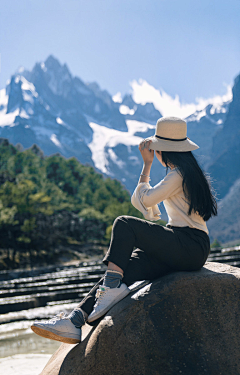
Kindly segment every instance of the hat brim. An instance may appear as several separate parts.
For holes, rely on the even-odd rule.
[[[151,140],[150,149],[153,150],[160,151],[181,152],[193,151],[199,148],[199,146],[193,142],[188,138],[186,140],[182,141],[172,141],[160,139],[156,137],[154,136],[146,138],[145,140]]]

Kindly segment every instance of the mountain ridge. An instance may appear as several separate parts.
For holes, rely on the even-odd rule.
[[[136,185],[142,166],[142,161],[139,154],[138,145],[142,139],[154,134],[154,130],[157,119],[162,116],[156,101],[147,101],[147,93],[151,91],[145,81],[140,82],[137,88],[135,83],[133,92],[125,95],[121,100],[114,100],[106,90],[102,90],[97,82],[86,83],[78,77],[74,77],[66,64],[62,64],[51,54],[45,61],[36,63],[31,72],[22,68],[12,76],[5,89],[0,91],[0,137],[9,139],[15,146],[18,142],[26,149],[36,144],[42,149],[45,155],[59,153],[67,158],[74,156],[82,163],[94,166],[96,170],[107,176],[118,179],[131,193]],[[194,153],[204,168],[213,178],[213,184],[217,191],[220,198],[224,198],[240,175],[238,165],[234,165],[234,158],[238,161],[239,155],[240,92],[240,75],[234,81],[232,100],[229,95],[207,101],[195,108],[195,112],[185,117],[188,124],[188,136],[201,147]],[[154,160],[151,175],[153,185],[165,176],[165,170]],[[136,90],[146,88],[146,97],[136,102]],[[224,152],[218,153],[224,141],[226,145]],[[165,103],[169,98],[162,92],[163,98],[161,103]],[[179,102],[175,99],[169,102],[179,106]],[[222,178],[225,173],[226,178]]]

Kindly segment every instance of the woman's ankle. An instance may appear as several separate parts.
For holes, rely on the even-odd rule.
[[[113,271],[115,271],[121,273],[123,277],[123,273],[124,273],[122,269],[114,263],[109,261],[108,264],[108,270]]]
[[[88,318],[88,314],[83,310],[80,308],[76,308],[68,315],[68,319],[74,324],[76,328],[80,328],[86,323]]]
[[[123,279],[123,274],[117,271],[109,270],[108,269],[105,273],[103,282],[103,286],[105,286],[111,288],[116,288],[120,286],[121,285],[122,277]]]

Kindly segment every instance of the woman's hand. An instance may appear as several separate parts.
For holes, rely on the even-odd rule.
[[[151,141],[152,140],[143,140],[139,145],[139,150],[142,156],[143,160],[145,164],[152,164],[154,156],[154,151],[149,149]]]

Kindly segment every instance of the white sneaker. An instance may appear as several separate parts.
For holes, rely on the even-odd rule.
[[[130,291],[127,286],[127,285],[123,283],[119,288],[111,288],[104,286],[99,286],[99,288],[97,291],[96,296],[97,300],[95,304],[92,312],[88,317],[88,322],[91,322],[99,318],[105,314],[108,310],[118,302],[121,300],[130,293]]]
[[[32,324],[31,328],[34,332],[40,336],[65,343],[74,344],[81,342],[81,328],[76,328],[72,322],[66,317],[64,313],[61,313],[56,316],[48,321],[42,322],[37,321]]]

